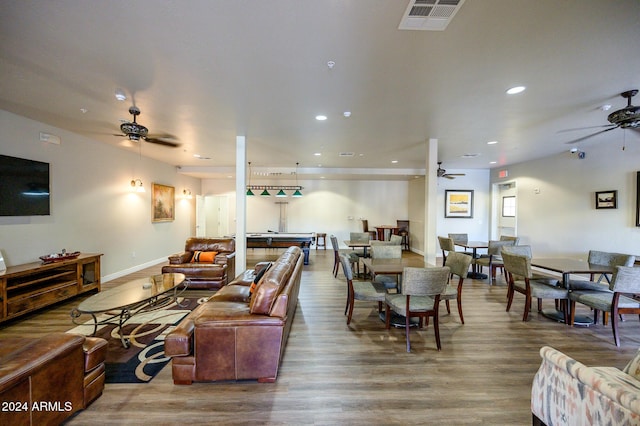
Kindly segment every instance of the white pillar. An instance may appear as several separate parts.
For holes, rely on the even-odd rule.
[[[424,244],[425,262],[432,265],[436,265],[436,256],[438,248],[436,243],[437,239],[437,181],[438,140],[432,138],[427,141],[426,160],[425,185],[425,193]]]
[[[229,274],[236,272],[234,277],[239,275],[246,270],[246,212],[246,172],[247,168],[246,153],[246,141],[244,136],[236,136],[236,230],[235,239],[236,246],[235,267],[235,271],[228,271]]]

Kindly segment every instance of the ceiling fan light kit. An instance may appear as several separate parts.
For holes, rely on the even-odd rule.
[[[137,123],[137,116],[141,114],[140,109],[135,106],[131,106],[129,109],[129,113],[133,116],[133,122],[124,122],[120,125],[120,129],[124,136],[125,136],[132,141],[139,141],[141,139],[147,142],[165,146],[175,148],[181,145],[171,140],[175,138],[168,135],[164,136],[152,137],[148,135],[148,128],[141,124]]]
[[[609,114],[607,118],[609,122],[623,128],[636,128],[640,127],[640,107],[631,105],[631,98],[635,96],[639,91],[635,89],[621,93],[622,97],[627,99],[627,106],[620,110],[614,111],[613,113]]]

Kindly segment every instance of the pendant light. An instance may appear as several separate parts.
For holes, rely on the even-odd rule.
[[[296,189],[294,193],[293,192],[292,197],[298,198],[303,196],[303,195],[299,189]],[[299,187],[298,182],[298,168],[299,162],[297,162],[296,165],[295,175],[296,177],[296,187]]]
[[[255,195],[251,189],[251,176],[252,172],[251,167],[251,162],[248,162],[249,168],[249,183],[248,188],[246,194],[246,196],[253,196]]]

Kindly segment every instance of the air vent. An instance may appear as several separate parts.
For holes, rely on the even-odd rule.
[[[402,30],[421,30],[440,31],[445,30],[447,26],[457,12],[461,7],[465,0],[410,0],[404,15],[398,28]]]
[[[354,152],[340,152],[339,155],[341,157],[353,157],[355,155]]]

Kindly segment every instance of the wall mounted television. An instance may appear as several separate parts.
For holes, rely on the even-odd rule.
[[[29,216],[50,215],[50,171],[49,163],[13,157],[0,155],[0,216]]]

